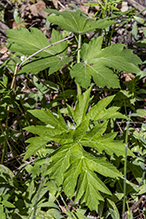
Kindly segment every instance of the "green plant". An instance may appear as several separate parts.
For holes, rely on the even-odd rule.
[[[20,15],[17,7],[14,11],[13,16],[16,23],[15,28],[19,29],[21,27],[19,26],[26,27],[24,26],[28,24],[24,21],[23,20]]]
[[[123,71],[137,73],[140,71],[137,65],[141,64],[141,60],[137,56],[133,54],[131,50],[124,50],[124,45],[120,44],[114,44],[108,47],[102,49],[102,45],[103,37],[92,38],[88,44],[84,43],[81,49],[81,35],[97,28],[101,28],[106,27],[116,22],[107,20],[95,21],[84,16],[83,16],[79,10],[75,11],[67,11],[59,12],[50,9],[46,11],[59,15],[60,16],[51,15],[47,18],[51,23],[60,25],[61,27],[73,32],[79,37],[78,44],[78,60],[72,68],[70,72],[72,78],[76,77],[75,78],[75,82],[84,88],[88,88],[92,77],[95,82],[100,88],[105,86],[115,88],[120,88],[118,78],[115,71],[113,74],[113,69],[120,71]],[[31,72],[32,74],[36,74],[40,71],[50,67],[49,72],[49,76],[71,60],[69,57],[65,57],[67,53],[67,42],[63,41],[58,44],[51,47],[36,54],[36,58],[33,58],[31,63],[26,63],[23,67],[21,64],[21,69],[19,70],[19,74]],[[10,49],[16,52],[21,52],[26,55],[30,55],[36,52],[43,47],[45,48],[48,44],[48,41],[44,34],[43,34],[38,30],[34,28],[30,29],[33,31],[29,32],[23,28],[20,30],[7,30],[7,34],[9,38],[8,41],[11,44]],[[51,39],[51,43],[62,40],[62,36],[57,31],[53,30]],[[29,40],[29,42],[26,41],[26,36]],[[86,80],[81,80],[83,76]],[[83,21],[86,25],[82,26]],[[40,43],[39,39],[43,39]],[[70,23],[67,22],[69,18]],[[82,60],[80,63],[80,57]]]
[[[24,159],[28,158],[44,145],[46,145],[50,140],[55,141],[62,146],[56,149],[56,153],[54,152],[50,159],[49,169],[45,174],[50,174],[50,178],[54,179],[58,185],[63,184],[63,189],[68,197],[74,196],[75,189],[78,180],[79,185],[76,194],[76,201],[83,199],[82,202],[85,202],[91,210],[95,210],[100,200],[104,201],[98,190],[108,195],[112,195],[106,187],[93,171],[95,171],[99,174],[109,177],[120,177],[122,176],[111,164],[107,162],[102,154],[103,151],[110,155],[114,153],[118,145],[117,155],[119,156],[124,154],[124,146],[119,142],[114,142],[114,139],[117,133],[111,133],[101,136],[105,131],[107,126],[107,122],[101,123],[98,121],[102,120],[106,120],[110,118],[124,117],[117,112],[117,108],[109,108],[107,111],[105,108],[111,101],[113,97],[109,97],[104,99],[96,105],[86,114],[87,109],[88,109],[90,89],[82,95],[78,96],[79,100],[74,111],[69,105],[68,108],[68,114],[72,120],[71,124],[65,124],[65,123],[59,112],[55,117],[50,111],[38,110],[31,111],[31,113],[42,121],[46,123],[46,126],[32,126],[25,128],[29,131],[40,136],[38,137],[32,138],[26,141],[30,143]],[[86,151],[86,147],[91,148]],[[129,155],[133,155],[129,150]],[[80,178],[78,178],[80,174]]]
[[[61,216],[61,211],[59,207],[55,204],[56,199],[55,198],[52,194],[48,192],[49,183],[47,183],[48,187],[46,186],[45,185],[45,179],[41,178],[41,182],[40,184],[33,180],[29,180],[23,181],[22,176],[18,171],[18,175],[14,176],[14,174],[6,167],[2,165],[0,165],[0,170],[1,174],[0,179],[0,209],[1,217],[2,219],[6,218],[19,219],[33,218],[33,214],[35,214],[35,218],[41,218],[39,217],[48,218],[63,218],[65,217]],[[26,170],[22,168],[23,172]],[[55,194],[57,190],[58,189],[55,190]],[[44,211],[43,209],[48,209]]]
[[[4,14],[5,8],[3,3],[0,3],[0,17],[1,21],[4,21]]]
[[[21,94],[18,86],[18,93],[16,87],[11,87],[7,79],[7,74],[3,76],[1,84],[2,88],[1,96],[4,102],[7,92],[6,86],[9,87],[15,98],[15,104],[21,103],[20,111],[24,112],[26,119],[25,123],[21,118],[22,129],[34,134],[29,134],[27,143],[29,143],[23,162],[36,153],[38,157],[33,164],[26,165],[25,170],[31,175],[32,183],[29,179],[24,185],[25,189],[23,197],[25,201],[24,211],[25,217],[50,217],[54,218],[55,212],[49,214],[50,206],[58,210],[57,217],[63,218],[56,204],[51,204],[46,201],[46,197],[51,197],[52,192],[55,197],[63,199],[64,204],[68,209],[67,200],[71,199],[76,209],[72,211],[68,210],[66,214],[70,218],[86,218],[86,205],[91,211],[95,211],[99,216],[104,218],[111,217],[115,219],[120,218],[121,210],[118,209],[118,204],[121,208],[122,199],[126,200],[126,193],[123,192],[123,175],[134,174],[133,167],[141,173],[142,169],[139,165],[135,164],[136,157],[128,147],[125,155],[125,147],[122,140],[126,140],[124,134],[120,135],[117,131],[115,125],[115,119],[125,121],[129,105],[127,106],[126,101],[132,101],[128,94],[132,95],[133,98],[137,97],[137,80],[136,79],[129,83],[125,83],[125,87],[129,89],[126,94],[120,90],[120,77],[123,71],[135,74],[139,76],[143,74],[138,67],[142,63],[139,57],[133,54],[131,50],[125,49],[123,44],[115,44],[108,46],[105,42],[107,37],[105,29],[111,25],[115,25],[118,22],[109,17],[97,20],[88,17],[79,10],[72,11],[68,10],[60,12],[50,9],[46,11],[51,13],[47,18],[50,23],[54,25],[58,25],[67,32],[61,33],[53,28],[50,43],[42,32],[35,28],[15,30],[7,30],[8,42],[7,48],[14,53],[2,66],[1,69],[7,66],[13,75],[14,80],[22,76],[27,78],[27,94]],[[125,95],[125,110],[124,114],[119,113],[120,107],[112,106],[113,100],[116,101],[116,95],[108,95],[117,92],[116,89]],[[129,176],[124,184],[127,188],[127,192],[130,196],[135,195],[138,190],[134,183],[129,181]],[[96,94],[96,89],[100,89],[100,91],[105,98],[99,101],[95,98]],[[98,33],[98,37],[94,38],[94,33],[90,39],[85,39],[85,34],[91,31]],[[7,109],[7,104],[2,105],[2,111],[8,112],[9,116],[14,106],[14,102],[9,112]],[[48,103],[46,100],[46,94],[58,96]],[[30,93],[32,85],[37,91],[37,93]],[[65,85],[68,86],[66,81],[69,81],[70,87],[66,89]],[[6,119],[3,112],[2,114],[2,122]],[[8,136],[3,130],[3,139]],[[140,178],[137,173],[134,176],[136,180]],[[29,193],[29,200],[25,199]],[[50,81],[51,76],[55,81]],[[74,90],[77,84],[77,92]],[[43,207],[48,209],[42,210]],[[46,109],[38,109],[43,107]]]
[[[114,11],[118,11],[119,10],[117,6],[118,4],[122,2],[122,0],[104,0],[102,1],[98,0],[97,2],[91,1],[87,2],[89,3],[84,3],[84,5],[90,5],[91,7],[98,6],[99,8],[99,10],[93,15],[95,16],[100,13],[103,19],[104,18],[107,16],[110,16]]]

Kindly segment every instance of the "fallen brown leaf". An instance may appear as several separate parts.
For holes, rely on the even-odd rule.
[[[44,2],[41,0],[39,2],[28,7],[29,10],[31,11],[32,15],[37,17],[38,16],[44,17],[44,18],[49,14],[42,9],[46,9],[46,5],[45,2]]]
[[[134,77],[135,79],[135,75],[131,73],[123,73],[123,76],[122,74],[121,78],[125,78],[126,83],[127,82],[133,79]]]

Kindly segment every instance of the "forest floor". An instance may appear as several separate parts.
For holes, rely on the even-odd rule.
[[[7,35],[5,30],[12,29],[18,29],[21,27],[25,27],[29,29],[33,27],[40,29],[47,37],[49,41],[50,39],[52,27],[50,25],[48,29],[48,24],[45,19],[49,14],[42,9],[56,9],[60,11],[67,9],[79,8],[82,11],[88,16],[92,17],[98,12],[99,8],[98,6],[91,6],[83,3],[88,3],[88,0],[72,0],[68,1],[64,0],[36,0],[38,1],[32,0],[1,0],[0,3],[0,66],[9,58],[10,54],[6,45]],[[146,59],[146,53],[145,48],[136,46],[135,43],[139,40],[145,39],[144,33],[141,30],[141,23],[137,23],[138,32],[135,38],[132,33],[134,21],[132,20],[126,27],[125,31],[125,25],[121,24],[115,32],[112,38],[112,44],[119,43],[124,43],[126,49],[132,49],[134,53],[138,55],[143,61]],[[146,12],[145,8],[146,6],[146,1],[142,0],[126,0],[128,1],[123,1],[117,6],[123,13],[135,7],[135,13],[141,12],[139,17],[146,21],[146,16],[145,18]],[[10,150],[9,156],[6,156],[3,163],[8,167],[15,173],[19,167],[20,162],[21,163],[22,159],[18,157],[15,161],[13,159],[10,164],[10,159],[14,158]],[[130,80],[133,75],[129,73],[122,76],[126,82]],[[34,93],[34,87],[30,87],[29,93],[30,92]],[[146,80],[144,76],[141,86],[142,87]],[[50,95],[48,98],[52,100],[56,97]],[[22,91],[23,89],[25,95],[26,90],[24,85],[24,90],[21,84]],[[141,70],[146,71],[144,64]],[[85,36],[90,37],[90,32]],[[133,205],[133,209],[138,207]],[[2,151],[0,151],[0,156],[1,158]],[[35,156],[33,158],[35,161]],[[16,121],[12,122],[15,123]]]

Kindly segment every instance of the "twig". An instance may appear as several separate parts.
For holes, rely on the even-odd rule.
[[[9,27],[1,21],[0,22],[0,31],[5,37],[6,35],[6,34],[5,30],[9,29]]]
[[[31,55],[22,62],[21,63],[18,67],[18,72],[19,70],[24,63],[31,58],[37,54],[52,46],[64,41],[65,41],[73,37],[74,36],[73,32],[72,35],[65,38],[56,42],[49,45],[39,50]]]
[[[129,121],[130,124],[143,124],[145,122],[141,122]],[[126,123],[126,121],[122,121],[120,122],[116,122],[116,124]]]
[[[130,4],[138,10],[141,11],[142,14],[145,15],[146,15],[146,10],[145,12],[146,8],[145,7],[141,5],[137,2],[133,0],[127,0],[129,4]]]
[[[8,3],[9,4],[12,6],[12,3],[8,0],[6,0]]]
[[[146,202],[146,195],[142,195],[144,196],[140,196],[142,197],[134,204],[130,207],[130,209],[132,212],[138,208],[139,208],[139,206],[144,199]],[[126,219],[128,219],[128,214],[126,211],[125,218]]]
[[[58,0],[57,2],[61,7],[65,9],[65,6],[61,4],[62,3]]]
[[[118,127],[121,132],[122,134],[123,132],[123,131],[119,124],[120,124],[120,122],[116,122],[116,123]]]

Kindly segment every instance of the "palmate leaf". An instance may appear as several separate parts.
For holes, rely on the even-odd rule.
[[[94,38],[91,40],[89,44],[84,43],[81,49],[81,57],[83,61],[74,65],[70,73],[71,73],[72,78],[75,78],[75,82],[81,84],[79,85],[85,88],[87,88],[90,84],[90,82],[92,77],[94,81],[99,87],[103,87],[106,86],[109,88],[118,88],[120,87],[119,82],[117,75],[113,73],[113,69],[120,71],[130,72],[134,73],[138,73],[140,70],[137,66],[142,63],[139,57],[132,53],[132,50],[126,49],[124,49],[124,45],[122,44],[114,44],[103,49],[101,49],[103,38],[101,35],[100,37]]]
[[[58,115],[52,113],[48,110],[33,110],[29,112],[46,124],[43,126],[30,126],[25,129],[39,136],[26,141],[30,143],[24,159],[26,159],[39,149],[39,141],[40,143],[40,147],[49,141],[57,142],[60,146],[54,152],[50,154],[48,169],[43,175],[47,175],[56,182],[58,186],[62,186],[64,191],[69,198],[75,195],[75,200],[78,200],[88,206],[92,210],[96,210],[99,202],[104,200],[103,194],[111,195],[110,191],[106,186],[100,176],[115,178],[116,177],[122,177],[121,173],[117,170],[115,166],[108,161],[104,155],[103,151],[110,155],[115,154],[118,156],[124,156],[125,152],[125,147],[121,142],[115,141],[116,133],[104,134],[107,128],[107,122],[106,120],[110,118],[110,115],[105,116],[109,109],[105,109],[112,100],[114,96],[105,98],[88,111],[91,87],[81,95],[78,95],[78,101],[74,110],[68,105],[68,114],[72,120],[72,128],[69,128],[58,110]],[[94,148],[98,153],[93,155],[88,148]],[[100,124],[99,110],[101,113],[101,118],[107,118]],[[111,110],[111,119],[116,115],[117,107],[112,114]],[[88,127],[92,120],[94,125],[92,129]],[[128,155],[134,156],[132,153],[128,148]],[[117,117],[124,117],[119,112]],[[99,121],[94,124],[95,118]],[[88,149],[86,152],[86,146]],[[103,156],[98,156],[99,154]]]
[[[11,30],[6,30],[7,36],[9,37],[7,41],[10,45],[11,43],[10,50],[12,50],[14,52],[20,52],[25,55],[30,55],[47,46],[59,40],[63,39],[61,34],[59,34],[59,32],[54,29],[53,29],[51,37],[51,42],[49,42],[47,38],[39,29],[35,28],[30,28],[31,31],[30,32],[25,28],[21,27],[20,30],[15,29]],[[56,45],[52,46],[37,54],[36,57],[46,57],[50,56],[55,55],[61,52],[66,52],[63,50],[67,49],[67,42],[65,41],[62,42]]]
[[[14,52],[20,52],[25,55],[31,55],[41,49],[53,43],[63,39],[63,36],[59,32],[54,29],[53,29],[51,37],[51,42],[49,42],[47,38],[41,31],[36,28],[30,28],[31,32],[29,32],[26,28],[22,28],[19,30],[7,30],[7,36],[10,38],[6,41],[10,44],[10,49]],[[49,74],[51,74],[58,70],[62,68],[64,64],[66,64],[69,62],[70,58],[65,56],[67,52],[67,43],[68,42],[64,41],[62,42],[61,42],[56,45],[50,47],[39,53],[35,55],[35,60],[33,57],[31,62],[27,62],[26,64],[22,66],[18,73],[18,74],[27,73],[31,72],[29,73],[35,74],[49,67],[50,67],[49,72]]]
[[[49,15],[51,16],[46,17],[49,21],[50,23],[59,25],[59,26],[65,30],[71,31],[71,32],[79,34],[84,34],[89,32],[97,28],[100,29],[106,28],[112,24],[116,23],[116,21],[115,21],[104,19],[97,21],[94,20],[84,15],[83,14],[82,16],[83,12],[79,10],[73,11],[69,10],[65,10],[60,12],[56,10],[52,9],[46,9],[44,10],[48,12],[53,14]],[[57,15],[59,16],[56,16]]]

